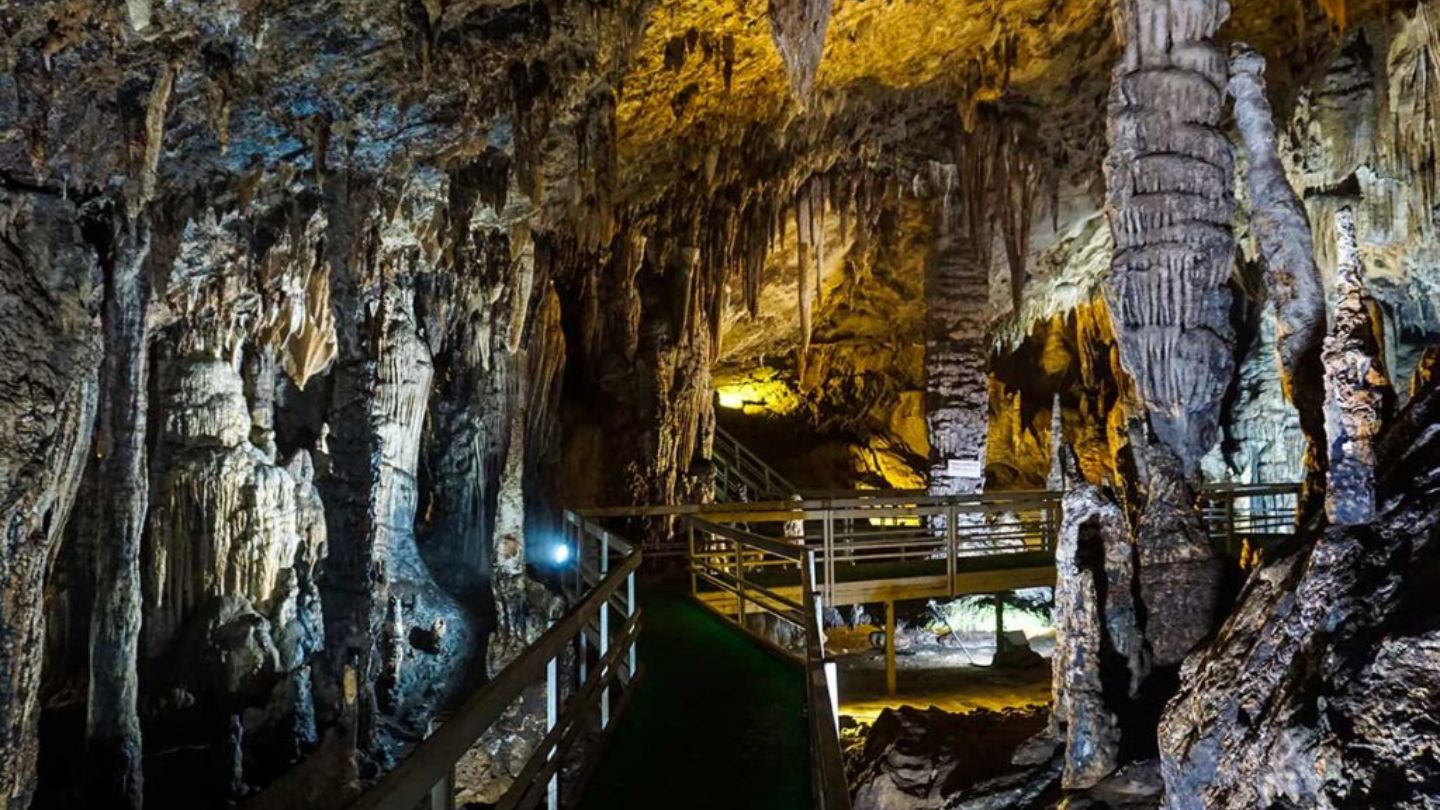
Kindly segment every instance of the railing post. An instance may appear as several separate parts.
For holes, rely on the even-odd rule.
[[[946,507],[945,517],[946,523],[947,588],[951,597],[955,597],[957,589],[956,582],[958,570],[958,554],[957,543],[958,539],[957,524],[958,513],[954,504],[950,503]]]
[[[558,696],[558,660],[552,656],[546,664],[546,731],[547,735],[557,726],[559,705]],[[559,768],[550,777],[547,789],[547,810],[559,810]],[[558,755],[558,750],[552,749],[546,752],[547,759],[555,759]]]
[[[599,639],[598,652],[599,660],[603,662],[608,652],[610,639],[609,626],[610,605],[608,597],[599,607]],[[610,686],[606,681],[610,674],[607,668],[603,668],[599,674],[601,687],[600,704],[600,726],[602,731],[608,727],[610,718]],[[609,532],[604,532],[602,536],[600,567],[600,578],[603,582],[609,570]]]
[[[823,585],[823,592],[827,600],[834,600],[834,577],[835,543],[833,508],[827,506],[823,514],[822,522],[823,528],[822,534],[825,564],[825,573]]]
[[[1227,552],[1232,556],[1236,554],[1235,519],[1235,503],[1236,499],[1231,492],[1231,497],[1226,498],[1226,542]]]
[[[838,693],[838,671],[836,661],[828,660],[823,663],[825,677],[830,700],[833,720],[838,734],[840,721],[840,707]]]
[[[897,691],[896,650],[896,624],[894,600],[885,601],[885,666],[887,694],[891,696],[895,695]]]
[[[572,529],[573,537],[566,540],[573,540],[576,551],[576,589],[574,598],[577,603],[585,594],[584,579],[586,534],[585,527],[580,524],[573,524]],[[582,627],[578,635],[578,674],[579,684],[583,685],[588,680],[588,640],[586,630],[587,621]]]
[[[454,810],[454,771],[453,766],[445,777],[431,788],[428,798],[429,810]]]
[[[627,576],[627,622],[634,617],[637,608],[635,582],[635,572],[631,571]],[[629,639],[627,652],[628,660],[627,686],[630,679],[633,679],[637,669],[637,649],[638,641],[633,637]]]
[[[737,623],[741,628],[745,628],[745,593],[746,589],[743,564],[743,548],[738,540],[734,540],[736,573],[737,589]]]
[[[695,540],[695,531],[693,523],[687,520],[688,564],[692,589],[692,596],[698,597],[698,575],[696,569],[697,564]]]

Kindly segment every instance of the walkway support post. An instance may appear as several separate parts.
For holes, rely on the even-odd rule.
[[[885,602],[886,611],[885,626],[885,664],[887,695],[894,696],[897,692],[896,649],[895,635],[896,631],[895,609],[894,600]]]

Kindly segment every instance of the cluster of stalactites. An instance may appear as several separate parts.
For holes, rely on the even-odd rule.
[[[1018,312],[1028,275],[1027,263],[1033,219],[1040,207],[1042,153],[1025,135],[1026,121],[1021,117],[1012,117],[995,108],[984,107],[965,110],[953,147],[954,165],[930,164],[927,191],[940,199],[940,226],[946,234],[963,239],[977,246],[981,261],[988,265],[997,231],[1004,249],[1014,304]],[[1052,212],[1059,210],[1053,200],[1059,193],[1053,173],[1046,189],[1052,199]]]
[[[587,309],[597,310],[584,331],[587,354],[593,357],[614,335],[605,330],[598,308],[603,285],[619,285],[615,292],[627,300],[634,294],[641,267],[647,264],[663,274],[680,273],[674,322],[676,335],[689,335],[698,314],[710,331],[708,347],[712,361],[720,354],[722,317],[729,286],[738,285],[750,316],[758,315],[761,285],[768,265],[789,250],[788,233],[793,226],[796,236],[798,290],[801,297],[800,365],[813,328],[810,317],[821,298],[821,279],[827,260],[827,243],[867,247],[878,224],[883,201],[892,191],[893,174],[877,168],[834,168],[794,181],[753,186],[732,183],[706,198],[695,198],[687,204],[667,206],[664,213],[622,222],[609,246],[607,281],[586,280]],[[638,322],[623,327],[628,334],[619,349],[627,356],[634,356]],[[827,220],[835,216],[837,234],[827,234]]]

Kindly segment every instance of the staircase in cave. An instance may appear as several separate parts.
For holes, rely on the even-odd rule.
[[[782,500],[794,497],[800,491],[782,475],[727,431],[717,425],[713,445],[712,458],[715,474],[715,500],[722,502],[737,502]]]

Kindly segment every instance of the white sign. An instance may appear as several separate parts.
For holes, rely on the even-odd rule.
[[[947,474],[954,477],[967,478],[979,478],[983,476],[983,468],[981,462],[977,459],[948,459],[947,464]]]

